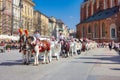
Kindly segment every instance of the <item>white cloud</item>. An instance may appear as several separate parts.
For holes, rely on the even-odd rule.
[[[73,16],[69,16],[70,19],[74,19],[76,17]]]

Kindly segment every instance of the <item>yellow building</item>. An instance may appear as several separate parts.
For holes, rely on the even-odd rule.
[[[49,29],[48,24],[49,26],[49,18],[45,15],[41,13],[41,35],[48,36],[50,32]]]
[[[28,30],[30,34],[33,34],[35,28],[33,26],[33,15],[34,9],[32,8],[36,5],[31,1],[33,0],[23,0],[22,2],[23,6],[22,11],[22,24],[21,28],[26,29]]]
[[[34,28],[37,30],[39,30],[41,35],[44,36],[49,36],[50,32],[49,25],[49,17],[48,17],[44,14],[38,11],[34,11]]]

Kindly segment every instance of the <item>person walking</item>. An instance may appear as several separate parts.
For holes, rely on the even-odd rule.
[[[38,30],[36,30],[34,34],[34,37],[38,40],[40,40],[40,34]]]
[[[63,34],[61,33],[60,32],[59,41],[61,41],[65,39],[65,38]]]
[[[112,42],[110,42],[109,45],[108,45],[110,50],[112,50]]]

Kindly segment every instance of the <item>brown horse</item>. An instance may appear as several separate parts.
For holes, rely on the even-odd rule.
[[[62,55],[61,53],[62,57],[66,57],[65,58],[69,56],[70,45],[69,41],[65,40],[62,40],[61,43],[61,49]]]
[[[22,52],[23,59],[23,63],[28,65],[31,59],[31,51],[29,50],[31,50],[27,43],[27,37],[24,35],[20,35],[20,41],[19,39],[20,47],[20,51],[18,52]]]

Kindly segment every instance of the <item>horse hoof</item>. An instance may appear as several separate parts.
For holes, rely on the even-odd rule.
[[[42,64],[45,64],[43,61]]]
[[[27,62],[22,63],[25,65],[26,63]]]
[[[26,65],[29,65],[29,63],[26,63]]]
[[[38,64],[33,64],[33,66],[38,66]]]
[[[48,64],[48,62],[45,63]]]

